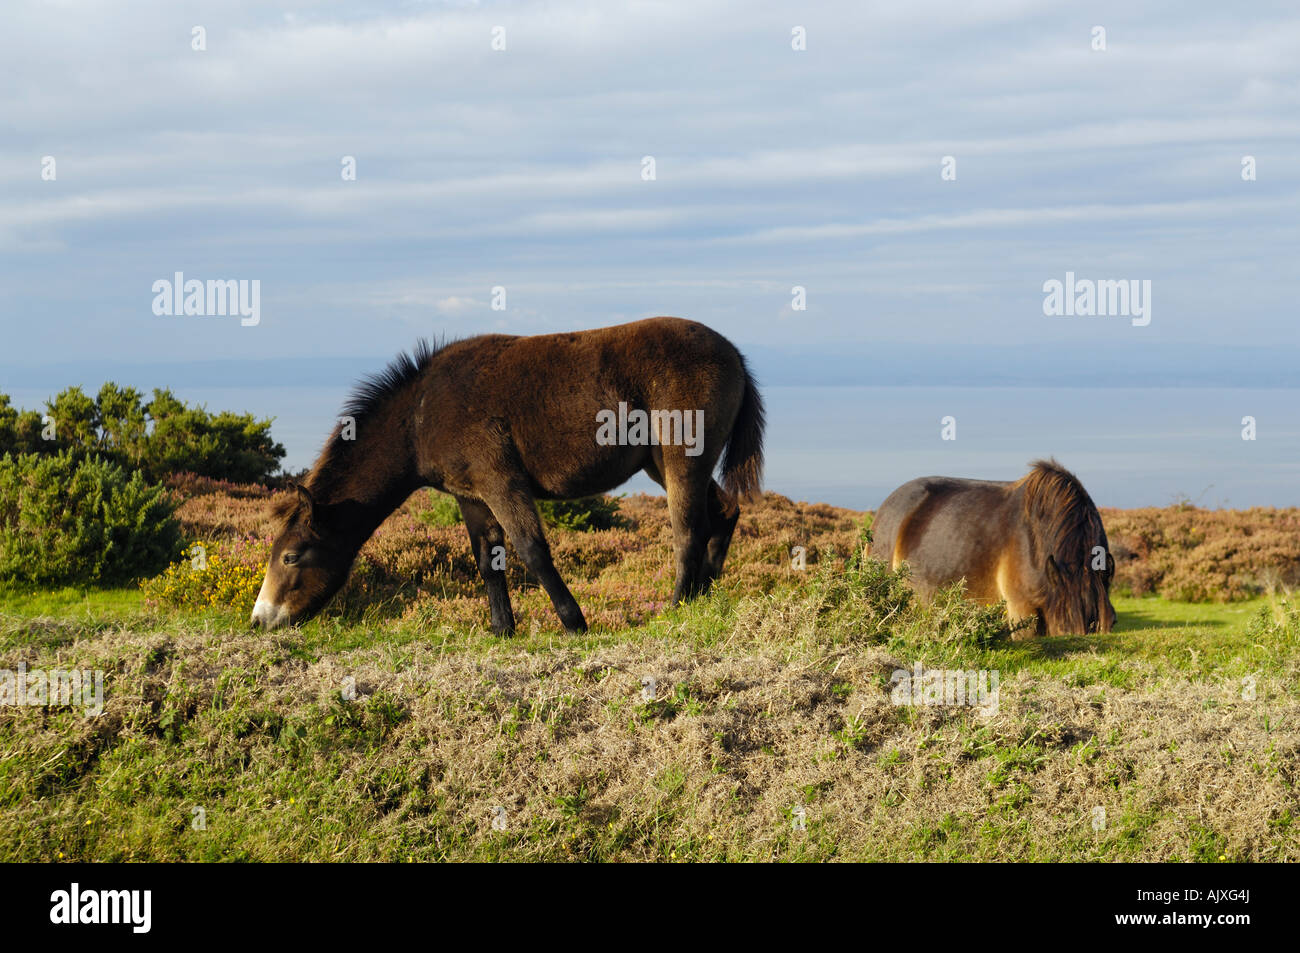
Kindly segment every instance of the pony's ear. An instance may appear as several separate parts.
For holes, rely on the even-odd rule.
[[[310,492],[300,484],[293,484],[298,497],[299,509],[303,516],[303,521],[306,526],[314,530],[317,524],[317,511],[316,502]]]
[[[1055,587],[1061,587],[1064,583],[1062,572],[1053,555],[1049,554],[1046,561],[1045,570],[1047,576],[1050,584]]]

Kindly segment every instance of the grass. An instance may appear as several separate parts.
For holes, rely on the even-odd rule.
[[[198,613],[146,608],[135,590],[0,592],[0,668],[91,668],[106,672],[105,709],[97,719],[72,708],[0,708],[0,860],[790,860],[1300,860],[1296,779],[1300,748],[1296,618],[1279,599],[1195,606],[1152,598],[1115,600],[1120,622],[1114,634],[1011,642],[987,638],[988,612],[951,600],[932,610],[900,604],[893,579],[827,567],[769,592],[736,584],[686,607],[661,611],[640,625],[598,625],[581,637],[526,623],[515,640],[500,640],[478,625],[416,615],[330,616],[282,633],[251,632],[240,612],[218,608]],[[896,706],[889,702],[890,673],[916,664],[999,673],[998,712],[986,716],[967,706]],[[642,694],[646,676],[656,679],[653,699]]]
[[[1114,599],[1120,622],[1112,634],[1009,642],[1001,610],[973,607],[950,593],[930,607],[915,606],[901,577],[853,561],[864,515],[770,495],[745,513],[716,593],[685,607],[667,608],[670,541],[662,498],[625,497],[609,530],[550,529],[556,561],[593,625],[582,637],[562,632],[541,589],[512,563],[510,575],[520,633],[507,641],[493,636],[463,531],[445,500],[419,493],[371,539],[353,583],[328,613],[300,628],[270,634],[246,628],[248,605],[168,609],[132,590],[0,591],[0,670],[90,668],[104,673],[104,712],[94,719],[71,707],[0,707],[0,860],[1069,860],[1298,860],[1300,709],[1296,686],[1300,614],[1281,596],[1195,605],[1155,597]],[[1186,588],[1198,580],[1200,535],[1216,545],[1242,534],[1282,552],[1285,514],[1207,515],[1147,513],[1133,531],[1127,580]],[[263,540],[265,492],[199,487],[181,509],[187,540]],[[895,673],[921,666],[997,674],[997,709],[891,703]],[[1238,597],[1258,582],[1239,567],[1227,579]],[[1195,518],[1205,533],[1155,531]],[[792,568],[793,546],[807,550],[807,570]]]
[[[30,617],[39,616],[54,616],[66,619],[83,617],[99,619],[132,617],[143,608],[143,596],[138,588],[90,588],[66,587],[53,590],[35,590],[28,587],[0,587],[0,614]]]
[[[1122,663],[1140,662],[1162,675],[1198,673],[1242,674],[1276,661],[1251,635],[1250,622],[1276,603],[1263,597],[1234,603],[1193,604],[1172,602],[1156,597],[1113,599],[1117,614],[1116,631],[1103,636],[1079,636],[1037,640],[1025,645],[988,654],[986,661],[1012,671],[1024,669],[1034,674],[1049,674],[1063,677],[1082,674],[1088,667],[1080,661],[1090,655],[1104,657],[1104,663],[1119,672],[1128,670]]]

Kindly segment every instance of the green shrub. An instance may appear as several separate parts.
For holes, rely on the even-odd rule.
[[[820,567],[810,580],[809,601],[815,612],[817,630],[826,632],[848,634],[853,638],[868,641],[883,641],[915,605],[914,593],[908,584],[906,568],[895,572],[878,560],[862,557],[860,547],[858,552],[841,570],[828,563]]]
[[[898,634],[901,640],[913,645],[931,645],[955,648],[987,648],[1022,630],[1033,628],[1037,619],[1031,616],[1015,621],[1009,619],[1004,601],[986,606],[966,598],[964,582],[957,582],[936,593],[928,602],[916,604],[907,619],[907,625]]]
[[[211,413],[202,407],[191,407],[178,399],[168,390],[156,389],[148,402],[139,391],[107,381],[94,399],[75,386],[67,388],[45,403],[45,415],[12,407],[8,396],[0,393],[0,452],[52,454],[67,451],[85,456],[98,455],[132,469],[141,469],[149,480],[157,481],[181,471],[238,483],[265,482],[278,468],[286,450],[272,439],[269,419],[255,419],[251,414]]]
[[[1247,631],[1254,642],[1266,644],[1289,641],[1293,642],[1300,638],[1300,605],[1294,593],[1271,597],[1262,605],[1248,624]]]
[[[537,504],[539,513],[546,525],[582,532],[626,527],[630,524],[619,512],[618,498],[601,495],[569,501],[540,500]],[[430,506],[419,513],[419,518],[427,524],[437,527],[450,527],[460,525],[462,514],[454,497],[430,490]]]
[[[546,524],[581,532],[627,527],[628,521],[619,514],[619,498],[601,495],[568,501],[538,501],[539,512]]]
[[[77,583],[103,585],[125,582],[156,573],[181,551],[180,529],[173,516],[173,506],[163,488],[146,484],[140,472],[129,474],[120,467],[97,456],[84,457],[64,452],[57,454],[5,455],[0,461],[0,581],[38,584]]]
[[[419,517],[422,521],[434,527],[445,528],[457,526],[462,522],[462,514],[456,499],[452,496],[429,489],[428,494],[430,501],[429,508],[420,512]]]
[[[870,516],[860,524],[857,548],[842,572],[833,572],[818,578],[816,590],[820,598],[819,617],[833,628],[845,629],[888,642],[893,647],[986,648],[1033,624],[1032,618],[1010,622],[1004,602],[985,606],[966,598],[964,581],[949,585],[926,601],[919,600],[907,581],[911,571],[905,563],[896,569],[865,555],[873,538]]]

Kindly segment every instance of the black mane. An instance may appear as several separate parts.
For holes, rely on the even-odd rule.
[[[412,353],[402,352],[383,370],[359,381],[342,406],[335,425],[310,473],[303,479],[303,485],[310,491],[315,492],[325,483],[329,483],[347,466],[346,461],[351,442],[340,439],[344,417],[352,417],[355,425],[360,427],[365,419],[373,414],[398,392],[415,381],[427,368],[432,358],[447,346],[448,341],[431,342],[425,339],[418,339]],[[279,515],[286,520],[291,517],[296,504],[286,500]]]
[[[402,388],[414,381],[427,367],[431,359],[446,346],[446,341],[432,343],[425,339],[418,339],[412,354],[402,352],[383,370],[359,381],[343,405],[340,416],[350,416],[360,421]]]

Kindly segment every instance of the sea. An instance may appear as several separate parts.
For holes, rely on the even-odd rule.
[[[1127,508],[1188,502],[1202,507],[1300,506],[1300,389],[1057,387],[770,386],[762,389],[767,411],[765,488],[799,501],[823,502],[859,510],[875,508],[895,487],[915,477],[936,474],[1007,480],[1019,478],[1034,459],[1051,457],[1077,474],[1098,505]],[[344,382],[338,386],[173,386],[173,392],[186,402],[273,417],[273,436],[287,448],[286,470],[308,467],[320,448],[350,387]],[[40,408],[49,394],[32,388],[3,389],[22,408]],[[615,492],[662,492],[655,483],[640,475]]]

